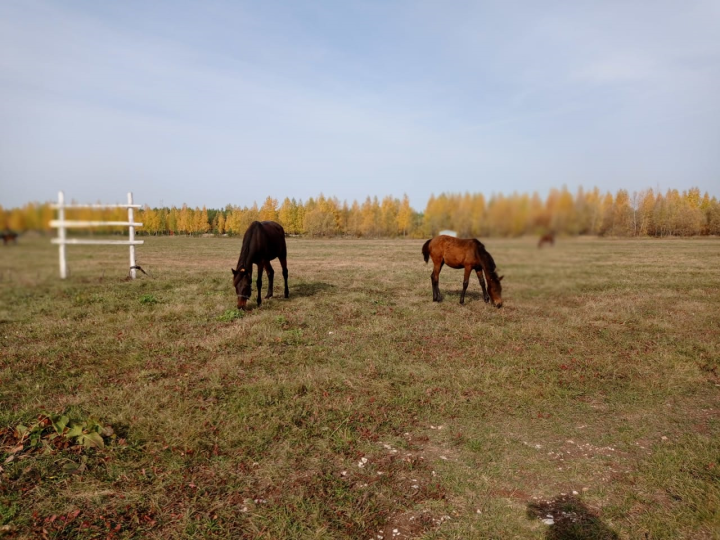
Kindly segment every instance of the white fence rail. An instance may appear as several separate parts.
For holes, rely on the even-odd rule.
[[[135,240],[135,228],[144,226],[134,221],[134,209],[142,207],[133,203],[132,193],[127,193],[128,204],[65,204],[64,194],[61,190],[58,195],[58,204],[51,206],[57,210],[57,219],[50,221],[50,227],[58,229],[58,237],[50,241],[54,244],[59,244],[59,253],[60,275],[61,279],[65,279],[67,275],[66,245],[129,245],[130,268],[129,272],[132,279],[136,279],[136,271],[135,246],[143,244],[143,240]],[[128,226],[128,240],[67,239],[66,234],[66,228],[73,228],[102,227],[100,226]],[[105,221],[65,220],[65,209],[71,209],[89,209],[128,208],[128,221]]]

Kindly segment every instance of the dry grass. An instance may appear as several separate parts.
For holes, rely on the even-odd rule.
[[[503,275],[505,308],[497,311],[482,302],[478,283],[471,283],[464,307],[458,304],[463,273],[445,267],[439,279],[444,302],[431,302],[430,270],[420,255],[421,241],[289,240],[290,299],[275,298],[252,312],[236,316],[230,274],[239,253],[239,239],[150,238],[138,250],[139,263],[153,276],[125,281],[126,252],[118,247],[69,247],[71,278],[57,280],[57,253],[46,238],[26,239],[0,252],[0,538],[103,538],[717,538],[720,527],[720,427],[719,416],[720,244],[717,239],[664,240],[560,239],[554,248],[537,249],[535,239],[483,239]],[[24,443],[18,452],[15,426],[29,425],[42,413],[110,424],[115,432],[102,449]]]

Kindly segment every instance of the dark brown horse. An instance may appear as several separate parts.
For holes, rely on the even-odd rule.
[[[258,266],[257,288],[258,292],[257,303],[259,308],[261,304],[262,274],[264,269],[267,274],[269,282],[266,298],[273,297],[273,283],[274,271],[269,261],[278,258],[280,262],[284,279],[284,297],[289,298],[287,262],[286,264],[287,253],[284,229],[278,223],[271,221],[253,221],[245,233],[239,258],[236,269],[232,269],[233,282],[237,295],[237,308],[245,310],[247,301],[251,296],[251,292],[253,264]]]
[[[555,234],[554,232],[550,232],[541,236],[538,242],[538,248],[542,248],[544,244],[548,244],[553,247],[555,240]]]
[[[432,258],[434,266],[431,276],[433,295],[433,301],[440,301],[439,282],[439,274],[444,264],[456,269],[463,268],[465,270],[460,304],[464,303],[465,294],[468,286],[471,271],[475,270],[483,291],[483,298],[486,303],[492,301],[493,305],[500,308],[503,303],[501,295],[502,291],[501,282],[503,276],[498,277],[495,263],[492,257],[486,250],[483,244],[476,239],[461,239],[441,234],[426,242],[421,249],[426,263]],[[487,280],[487,290],[483,276],[483,272]]]
[[[17,240],[18,234],[12,231],[7,230],[0,233],[0,236],[2,236],[4,246],[11,242],[15,244],[17,244]]]

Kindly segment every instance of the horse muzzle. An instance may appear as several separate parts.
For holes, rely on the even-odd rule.
[[[237,302],[237,308],[241,310],[246,311],[246,309],[248,297],[238,295]]]

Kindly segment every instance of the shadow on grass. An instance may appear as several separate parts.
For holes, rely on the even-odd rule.
[[[441,290],[440,296],[442,301],[450,301],[458,304],[462,292],[461,288],[457,290],[447,290],[444,292]],[[465,303],[476,301],[484,302],[483,297],[481,291],[472,291],[468,290],[465,295]],[[431,289],[429,295],[432,300],[432,291]]]
[[[304,282],[291,287],[290,292],[290,297],[296,296],[299,297],[304,297],[313,296],[319,293],[331,290],[337,287],[334,285],[322,282]]]
[[[529,503],[527,509],[528,519],[538,518],[549,525],[545,538],[549,540],[619,540],[619,536],[607,526],[582,502],[577,497],[561,495],[550,501],[542,501]]]
[[[483,301],[483,297],[481,291],[472,291],[468,290],[465,295],[465,302],[472,301]],[[450,293],[453,297],[457,299],[458,303],[462,292],[460,288],[459,290]]]

